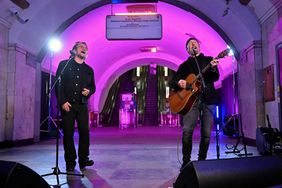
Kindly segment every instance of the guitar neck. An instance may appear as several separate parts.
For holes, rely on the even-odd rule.
[[[226,49],[224,50],[218,54],[219,55],[212,60],[220,59],[226,56],[230,51],[230,49]],[[201,72],[203,75],[211,66],[210,62],[206,67],[205,66],[203,70],[201,70]],[[194,82],[198,79],[199,79],[200,75],[199,73],[196,77],[196,80]]]
[[[201,70],[201,73],[204,74],[211,66],[210,62],[208,65],[204,67],[205,68]],[[197,79],[200,78],[200,74],[199,73],[196,77]]]

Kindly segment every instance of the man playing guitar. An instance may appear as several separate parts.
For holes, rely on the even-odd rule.
[[[210,141],[211,126],[213,125],[213,116],[215,109],[215,105],[217,102],[217,96],[216,91],[213,83],[219,79],[219,72],[217,67],[218,61],[212,57],[203,55],[200,50],[200,45],[198,39],[194,38],[190,38],[186,43],[186,49],[189,55],[190,55],[188,59],[180,65],[176,73],[170,82],[170,86],[173,92],[181,91],[181,90],[185,91],[189,90],[189,92],[193,94],[196,89],[200,93],[192,98],[196,99],[191,103],[191,108],[187,111],[182,110],[181,112],[177,112],[183,115],[182,142],[182,147],[183,161],[182,166],[180,170],[183,170],[188,163],[189,163],[191,159],[192,143],[192,138],[195,126],[200,118],[201,134],[200,144],[199,147],[198,160],[204,160],[206,159]],[[188,83],[187,79],[191,75],[195,80]],[[198,72],[200,68],[201,72]],[[197,81],[197,87],[195,86]],[[202,75],[203,81],[201,78]]]

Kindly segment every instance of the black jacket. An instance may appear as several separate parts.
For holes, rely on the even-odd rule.
[[[58,79],[61,74],[61,81],[59,81],[56,85],[56,94],[59,101],[60,106],[66,102],[72,103],[85,104],[86,104],[88,100],[93,93],[95,93],[96,89],[93,69],[88,65],[84,63],[80,64],[78,63],[73,59],[72,58],[64,70],[64,68],[68,60],[64,60],[60,62],[56,73],[56,78]],[[82,95],[83,88],[86,88],[90,90],[89,94],[87,97]]]
[[[203,91],[203,98],[205,103],[209,105],[210,104],[216,104],[218,101],[218,99],[214,85],[214,82],[218,80],[219,78],[219,72],[217,67],[213,68],[209,67],[205,73],[203,75],[206,86],[206,87]],[[196,58],[190,57],[187,60],[180,65],[176,73],[173,77],[169,84],[171,89],[175,91],[182,89],[178,86],[178,82],[180,79],[184,79],[191,74],[193,74],[197,76],[199,72],[197,66],[195,59]],[[201,70],[203,70],[206,66],[210,66],[210,63],[211,62],[213,58],[209,56],[205,56],[201,53],[200,55],[196,57],[199,64]]]

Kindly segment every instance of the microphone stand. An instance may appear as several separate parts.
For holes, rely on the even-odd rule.
[[[197,61],[196,54],[197,54],[194,48],[193,51],[193,52],[195,56],[194,59],[195,57],[195,63],[196,61],[197,68],[199,72],[199,74],[198,75],[201,80],[202,86],[203,84],[203,87],[202,94],[206,88],[207,87],[205,82],[204,79],[202,72],[200,68],[198,60]],[[217,155],[217,159],[219,159],[220,155],[219,139],[219,135],[220,131],[217,126],[216,129],[216,147]],[[222,127],[221,123],[216,117],[216,120],[219,126],[220,125]],[[208,108],[207,109],[213,114],[212,110]]]
[[[194,48],[193,51],[195,57],[194,57],[197,67],[197,68],[199,72],[199,75],[198,73],[200,80],[201,78],[201,83],[202,83],[204,90],[206,88],[206,84],[203,77],[202,72],[200,68],[199,63],[196,56],[197,53],[196,52]]]
[[[67,183],[60,184],[59,177],[58,177],[60,174],[69,175],[79,176],[84,177],[84,174],[80,174],[64,172],[61,172],[58,165],[59,147],[59,134],[60,132],[62,136],[63,135],[60,131],[59,129],[60,125],[60,121],[58,118],[58,125],[56,128],[56,162],[55,167],[51,168],[53,169],[53,172],[41,175],[42,177],[51,175],[55,175],[56,176],[57,184],[53,186],[60,187],[62,187],[60,186]],[[64,71],[68,65],[70,61],[75,57],[71,56],[70,56],[62,70],[59,75],[56,79],[51,88],[49,92],[50,93],[52,92],[57,83],[58,83],[58,92],[57,101],[58,105],[57,110],[57,118],[59,117],[59,113],[60,107],[59,103],[60,99],[61,80],[61,78],[62,74],[63,76]]]

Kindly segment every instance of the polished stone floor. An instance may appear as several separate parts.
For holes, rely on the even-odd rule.
[[[91,128],[91,135],[90,158],[96,161],[94,165],[83,172],[85,176],[84,178],[76,176],[59,174],[59,179],[60,183],[66,183],[60,187],[81,188],[88,187],[104,188],[167,188],[172,186],[178,176],[182,158],[181,149],[181,129],[168,127],[143,127],[122,129],[111,127],[109,128]],[[5,149],[0,149],[0,160],[13,161],[20,163],[30,168],[41,175],[48,173],[53,172],[51,168],[55,166],[56,153],[55,147],[56,143],[55,139],[48,139],[32,145]],[[233,150],[227,150],[226,145],[230,147],[236,144],[237,139],[231,138],[219,133],[219,159],[230,158],[238,158],[234,153],[228,154],[224,152]],[[208,159],[217,159],[216,140],[215,133],[213,130],[211,139],[211,143],[208,154]],[[61,172],[65,172],[65,165],[63,155],[62,138],[59,141],[59,168]],[[196,160],[199,143],[199,130],[195,130],[192,160]],[[45,176],[44,179],[51,185],[57,184],[55,175]],[[253,156],[259,156],[256,147],[251,146],[247,146],[247,151],[253,154]],[[76,144],[78,141],[78,136],[76,132],[75,136]],[[78,165],[75,172],[80,173]],[[239,144],[238,149],[242,149],[242,144]]]

